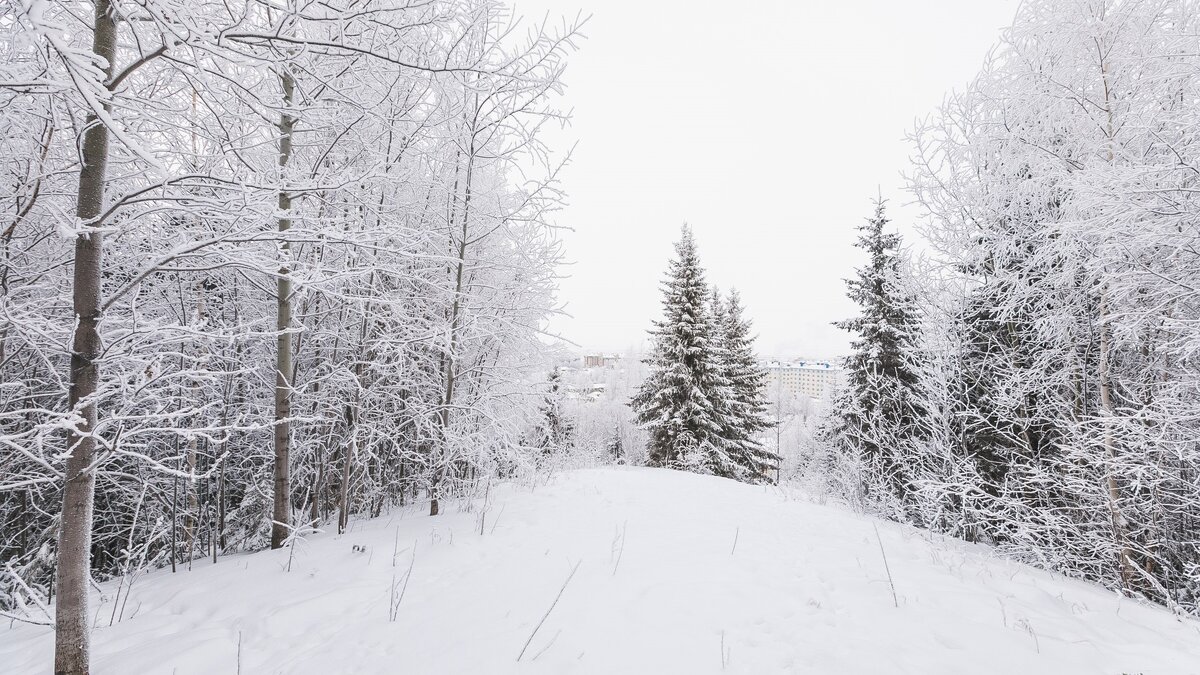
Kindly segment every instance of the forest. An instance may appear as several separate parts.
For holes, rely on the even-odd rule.
[[[541,143],[542,128],[565,120],[553,104],[580,26],[570,23],[518,26],[497,2],[8,2],[2,17],[0,131],[4,168],[0,246],[0,559],[4,561],[0,608],[8,615],[55,601],[61,672],[86,671],[86,597],[90,580],[242,550],[281,546],[316,523],[382,511],[420,496],[436,515],[440,499],[470,488],[481,475],[510,475],[533,456],[522,451],[523,422],[538,400],[525,369],[542,347],[538,330],[555,307],[554,280],[562,250],[548,216],[563,199],[556,174],[568,158]]]
[[[896,520],[995,547],[1005,555],[1165,604],[1181,614],[1200,611],[1200,372],[1198,215],[1200,62],[1194,47],[1200,12],[1195,2],[1026,2],[982,73],[915,129],[909,187],[928,217],[920,228],[921,246],[908,247],[890,230],[883,203],[863,227],[859,245],[870,260],[850,283],[850,295],[863,309],[861,316],[842,325],[859,336],[849,363],[850,381],[823,424],[805,472],[827,478],[832,492]]]
[[[860,229],[861,264],[847,286],[860,314],[837,324],[853,336],[845,386],[830,400],[788,411],[767,392],[747,301],[710,284],[686,225],[662,285],[662,317],[650,327],[643,363],[623,370],[601,405],[570,404],[559,368],[564,347],[546,323],[563,309],[558,287],[569,257],[555,215],[567,205],[570,150],[546,140],[571,120],[561,105],[568,59],[583,45],[585,18],[528,20],[499,0],[3,0],[0,27],[0,618],[54,628],[55,673],[89,673],[93,627],[121,621],[135,579],[157,569],[180,573],[228,555],[283,548],[412,507],[431,517],[481,506],[480,537],[497,483],[544,480],[563,469],[636,463],[784,489],[933,534],[988,545],[1001,557],[1090,582],[1188,617],[1200,612],[1200,3],[1193,0],[1026,0],[975,78],[911,128],[907,189],[922,215],[900,234],[883,197]],[[102,620],[88,597],[116,583]]]

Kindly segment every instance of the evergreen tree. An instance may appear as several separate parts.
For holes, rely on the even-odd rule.
[[[725,354],[721,315],[712,309],[721,306],[706,282],[691,231],[685,225],[664,285],[663,319],[655,322],[652,332],[653,350],[646,360],[650,373],[631,403],[637,419],[649,432],[648,465],[669,467],[744,480],[755,480],[756,465],[739,456],[739,445],[729,438],[731,404],[729,383],[726,378]]]
[[[548,376],[548,390],[541,408],[540,422],[534,433],[533,445],[547,455],[573,448],[575,440],[575,426],[563,409],[563,397],[560,372],[557,368]]]
[[[859,338],[852,342],[852,355],[847,359],[848,382],[835,404],[830,432],[837,448],[861,463],[863,484],[859,486],[874,501],[890,506],[895,517],[911,517],[906,508],[912,490],[910,473],[902,456],[906,443],[914,437],[918,414],[914,393],[918,380],[910,359],[915,352],[916,330],[915,299],[901,289],[901,239],[898,233],[886,233],[885,201],[881,200],[876,202],[875,215],[859,228],[862,233],[856,245],[868,253],[869,262],[858,269],[856,278],[847,280],[848,297],[861,307],[861,316],[836,323],[839,328],[857,333]]]
[[[618,465],[624,465],[628,462],[621,430],[618,425],[612,432],[605,443],[605,451],[608,458],[614,463]]]
[[[729,411],[726,424],[726,436],[736,450],[736,461],[749,469],[750,476],[757,480],[769,480],[772,472],[778,471],[780,456],[764,447],[759,439],[762,433],[774,425],[768,418],[765,390],[767,374],[759,365],[755,354],[750,321],[744,317],[740,296],[736,290],[732,290],[722,305],[720,329],[723,341],[725,379],[728,386],[728,401]]]
[[[709,357],[717,372],[708,394],[713,406],[719,430],[712,443],[721,451],[712,456],[712,465],[705,468],[706,473],[753,482],[758,478],[752,462],[748,461],[743,449],[737,418],[738,413],[729,378],[729,354],[724,327],[726,308],[719,289],[713,285],[709,290],[708,332],[709,338]]]

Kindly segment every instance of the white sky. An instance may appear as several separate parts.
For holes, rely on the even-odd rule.
[[[762,355],[827,357],[845,354],[850,337],[829,324],[855,313],[842,284],[861,260],[852,243],[878,189],[889,199],[895,224],[911,238],[911,221],[920,215],[901,188],[910,150],[904,137],[916,120],[932,111],[950,89],[960,88],[977,73],[1000,30],[1011,22],[1019,0],[756,0],[750,3],[709,0],[516,0],[516,11],[529,16],[591,14],[582,48],[568,63],[566,105],[574,111],[573,124],[555,145],[579,144],[565,178],[571,204],[555,221],[574,230],[564,235],[570,260],[559,296],[571,316],[555,319],[550,328],[585,348],[617,351],[640,346],[660,308],[659,285],[683,221],[693,226],[710,282],[740,290],[759,337],[758,348]]]

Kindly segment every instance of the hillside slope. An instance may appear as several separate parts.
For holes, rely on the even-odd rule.
[[[318,534],[297,547],[289,573],[287,550],[223,558],[174,575],[161,570],[136,581],[123,621],[108,627],[111,604],[100,606],[94,641],[95,673],[236,673],[248,673],[1057,673],[1200,673],[1200,623],[1118,597],[1095,587],[996,559],[985,548],[929,539],[922,532],[787,498],[778,490],[663,470],[607,469],[565,473],[534,489],[510,485],[492,488],[482,536],[477,509],[433,518],[410,512],[358,523],[346,535]],[[47,627],[0,627],[0,672],[48,673],[53,637]],[[872,524],[877,524],[895,585],[896,607]],[[562,588],[561,596],[518,662],[518,654]],[[392,587],[404,595],[389,622]]]

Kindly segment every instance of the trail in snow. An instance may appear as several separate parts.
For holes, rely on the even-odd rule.
[[[156,571],[136,581],[123,622],[107,627],[111,604],[92,606],[101,624],[94,634],[95,673],[237,673],[264,673],[922,673],[1200,673],[1200,623],[1055,575],[997,559],[985,547],[931,539],[919,531],[788,498],[778,490],[664,470],[605,469],[564,473],[539,487],[493,486],[481,536],[478,507],[433,518],[410,511],[358,523],[345,535],[320,534],[298,545],[290,573],[286,549],[196,563],[191,572]],[[51,671],[52,633],[48,628],[21,625],[0,629],[0,672],[46,673]],[[894,583],[896,608],[880,548],[881,541]]]

